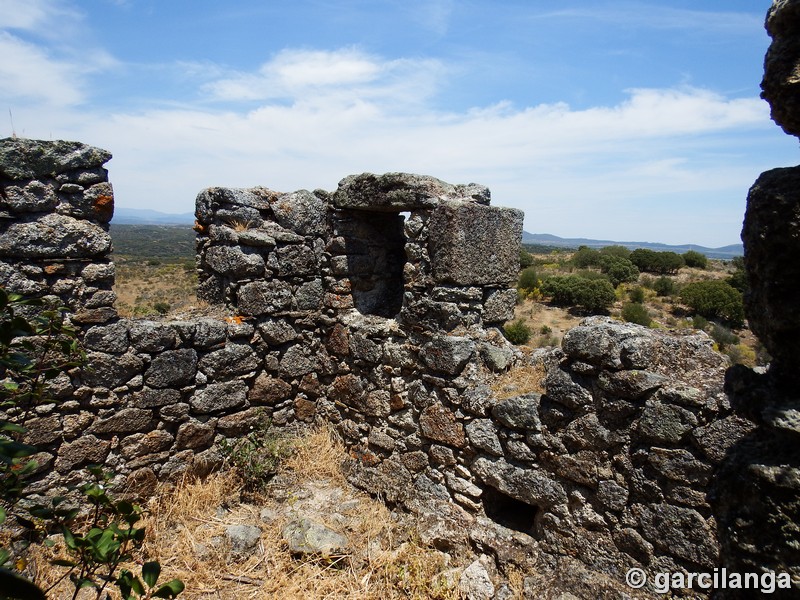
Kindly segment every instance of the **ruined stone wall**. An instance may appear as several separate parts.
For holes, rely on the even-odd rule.
[[[714,482],[714,512],[718,521],[722,564],[732,571],[791,573],[794,589],[776,591],[775,598],[796,598],[800,587],[800,419],[797,390],[800,382],[800,181],[800,166],[775,169],[762,173],[749,191],[742,235],[748,291],[745,295],[745,313],[751,328],[772,356],[769,370],[763,374],[740,366],[732,368],[726,376],[726,388],[737,411],[758,424],[758,428],[731,448]],[[800,3],[796,0],[775,0],[767,13],[766,28],[773,41],[766,55],[762,97],[770,103],[773,120],[790,135],[800,135],[800,92],[797,75],[800,69]],[[719,596],[726,598],[749,598],[748,593],[733,590]]]
[[[116,298],[113,292],[114,268],[108,257],[111,247],[108,224],[113,214],[113,192],[103,165],[112,157],[109,152],[74,142],[31,143],[28,139],[0,139],[0,284],[10,291],[31,296],[54,295],[75,312],[72,320],[82,323],[95,323],[108,321],[116,316],[113,304]]]
[[[58,401],[36,408],[26,440],[41,447],[38,492],[61,493],[88,463],[102,463],[117,470],[119,483],[149,494],[158,480],[174,480],[187,471],[203,474],[219,466],[221,438],[241,436],[266,418],[275,424],[332,423],[348,446],[350,481],[418,514],[423,540],[445,548],[468,544],[527,569],[551,568],[560,557],[578,557],[585,565],[620,580],[630,566],[644,566],[651,575],[666,570],[709,571],[718,561],[718,547],[706,492],[712,472],[730,446],[752,427],[746,419],[734,416],[720,387],[725,363],[706,335],[671,335],[603,318],[590,318],[566,335],[563,347],[525,358],[495,328],[513,315],[522,217],[519,211],[489,206],[489,191],[481,185],[451,185],[430,177],[402,174],[350,176],[334,191],[279,193],[264,188],[203,190],[197,200],[199,295],[229,317],[157,321],[118,319],[94,298],[112,297],[113,269],[106,244],[89,255],[71,257],[73,222],[36,230],[32,248],[51,240],[53,249],[39,272],[28,268],[29,258],[14,256],[19,228],[34,220],[29,210],[37,201],[35,179],[49,182],[51,167],[26,172],[24,179],[4,166],[4,190],[16,203],[0,233],[0,247],[6,247],[4,285],[37,294],[60,291],[81,324],[89,367],[59,376],[51,388]],[[488,375],[528,362],[546,365],[546,394],[494,393],[487,385]],[[2,165],[18,165],[27,152],[64,154],[58,144],[14,140],[0,147]],[[46,278],[49,264],[64,264],[84,277],[70,287]],[[106,235],[95,207],[76,223]],[[108,153],[74,144],[69,152],[108,160]],[[35,219],[45,222],[61,204],[50,201]],[[96,268],[106,275],[87,278]]]

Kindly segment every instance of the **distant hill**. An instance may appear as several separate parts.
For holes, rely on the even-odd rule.
[[[112,221],[113,224],[161,225],[174,225],[193,224],[195,220],[195,213],[190,213],[170,214],[148,209],[138,209],[122,207],[115,207],[114,215]]]
[[[655,251],[671,251],[681,254],[690,250],[694,250],[703,254],[710,258],[729,259],[743,255],[743,244],[737,244],[716,248],[710,248],[694,244],[678,245],[671,245],[653,242],[623,242],[607,240],[598,240],[583,238],[563,238],[549,234],[534,234],[523,231],[522,242],[528,244],[561,248],[577,248],[582,245],[595,248],[613,245],[621,245],[630,249],[645,248]]]
[[[115,258],[123,256],[134,259],[157,259],[173,261],[194,261],[196,232],[187,224],[178,225],[172,224],[139,224],[117,223],[115,218],[110,225],[110,233],[113,245],[113,254]]]

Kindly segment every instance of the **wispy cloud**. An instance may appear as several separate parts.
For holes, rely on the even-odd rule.
[[[530,16],[537,19],[582,19],[611,24],[630,28],[647,29],[702,30],[708,31],[745,32],[751,35],[762,30],[763,18],[743,12],[703,10],[699,9],[685,9],[644,2],[608,2],[598,4],[591,8],[562,8],[534,13]]]

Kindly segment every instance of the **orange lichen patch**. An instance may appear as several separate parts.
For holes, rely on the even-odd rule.
[[[192,229],[199,233],[204,234],[207,232],[207,226],[200,223],[199,221],[195,220],[195,222]]]
[[[245,320],[251,319],[251,317],[245,317],[238,315],[233,316],[229,316],[225,317],[225,321],[230,324],[240,325],[244,323]]]
[[[98,195],[93,202],[93,206],[95,213],[101,221],[109,221],[113,215],[114,205],[114,199],[113,195]]]
[[[365,466],[373,466],[379,463],[380,460],[375,454],[368,450],[364,450],[352,448],[349,453],[351,457],[360,463]]]
[[[53,263],[46,265],[43,269],[46,275],[54,275],[63,273],[65,270],[65,265],[58,263]]]

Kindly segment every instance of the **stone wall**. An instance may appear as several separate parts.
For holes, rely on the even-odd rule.
[[[20,139],[2,139],[0,143],[0,284],[11,291],[32,296],[54,295],[75,312],[73,320],[80,323],[106,322],[116,316],[113,304],[116,298],[113,292],[114,268],[108,257],[111,247],[108,224],[113,214],[113,191],[103,166],[111,157],[109,152],[74,142],[33,143]]]
[[[325,422],[333,425],[349,447],[349,480],[366,490],[418,514],[423,540],[449,549],[465,543],[525,569],[542,568],[543,557],[578,557],[586,566],[621,580],[629,566],[643,566],[652,574],[669,569],[710,570],[717,564],[718,550],[706,490],[713,471],[730,446],[752,427],[746,419],[734,416],[720,387],[726,363],[707,336],[667,334],[602,318],[590,318],[565,336],[563,347],[525,358],[496,328],[513,315],[522,221],[520,211],[490,206],[488,189],[477,184],[453,185],[429,177],[396,173],[345,177],[336,191],[279,193],[264,188],[203,190],[197,199],[199,295],[227,317],[156,321],[117,319],[113,313],[113,270],[106,231],[110,191],[101,167],[108,153],[77,144],[5,140],[0,146],[6,220],[0,233],[0,248],[6,248],[2,283],[11,289],[38,294],[57,293],[75,313],[89,358],[88,368],[60,375],[52,384],[56,402],[36,408],[26,439],[42,448],[36,493],[60,492],[81,477],[78,469],[95,462],[115,468],[119,483],[147,495],[159,480],[175,480],[187,471],[204,474],[219,466],[221,438],[242,436],[264,418],[278,425]],[[495,393],[487,386],[492,374],[532,361],[546,367],[546,394]],[[68,285],[48,268],[56,264],[75,274]],[[30,269],[30,254],[49,248],[36,269]],[[84,191],[51,183],[59,177]],[[77,168],[104,176],[98,183]],[[24,161],[26,156],[51,156],[46,160]]]
[[[800,166],[775,169],[762,173],[749,191],[742,235],[748,290],[745,296],[745,312],[751,328],[773,357],[767,373],[758,373],[740,366],[731,369],[726,376],[726,388],[737,411],[758,424],[758,428],[731,448],[715,481],[713,497],[721,544],[721,563],[733,572],[789,572],[794,580],[794,589],[776,591],[775,598],[796,598],[800,584],[800,419],[797,388],[800,380],[800,268],[797,258],[800,253]],[[770,103],[773,120],[790,135],[800,135],[800,89],[797,76],[800,65],[800,3],[796,0],[775,0],[767,13],[766,28],[773,41],[766,55],[762,97]],[[748,599],[748,593],[732,590],[719,597]]]

